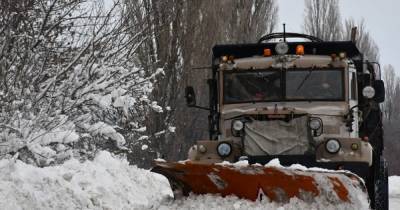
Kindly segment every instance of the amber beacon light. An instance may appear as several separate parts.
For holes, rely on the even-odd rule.
[[[297,45],[296,48],[296,55],[304,55],[304,46],[302,45]]]
[[[263,55],[264,57],[268,57],[272,55],[271,50],[272,49],[265,48],[263,52]]]

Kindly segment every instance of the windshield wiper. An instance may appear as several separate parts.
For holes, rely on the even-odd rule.
[[[303,86],[306,81],[307,79],[308,81],[308,79],[312,73],[312,70],[310,69],[308,74],[307,74],[299,85],[296,90],[296,92]]]

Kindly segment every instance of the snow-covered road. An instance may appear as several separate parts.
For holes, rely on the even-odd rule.
[[[163,210],[178,209],[194,209],[198,210],[207,209],[275,209],[283,210],[306,209],[361,209],[357,207],[346,205],[335,206],[324,203],[317,203],[309,204],[297,199],[292,199],[289,203],[284,205],[265,201],[261,202],[252,202],[231,196],[224,198],[209,195],[191,196],[178,200],[173,200],[171,191],[167,180],[160,175],[130,165],[125,161],[114,158],[107,152],[101,152],[94,160],[81,163],[76,160],[70,160],[62,165],[43,168],[38,168],[15,160],[7,159],[0,160],[0,209],[103,209],[159,209]],[[393,176],[389,178],[390,185],[390,210],[400,209],[400,176]]]
[[[395,197],[397,196],[391,196],[389,202],[389,206],[390,208],[388,209],[392,210],[396,210],[400,209],[400,198],[399,196]]]
[[[390,210],[399,210],[400,208],[400,176],[392,176],[390,177],[389,178],[389,204]]]

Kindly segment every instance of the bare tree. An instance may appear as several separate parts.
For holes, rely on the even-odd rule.
[[[305,11],[304,26],[303,26],[305,33],[318,37],[325,41],[340,40],[342,27],[341,26],[341,20],[339,8],[339,4],[338,0],[305,0]]]
[[[351,31],[353,27],[357,26],[357,32],[356,45],[365,56],[371,61],[379,61],[379,49],[367,30],[365,24],[364,20],[362,20],[357,23],[351,18],[346,20],[343,29],[342,26],[338,0],[305,0],[305,8],[304,29],[306,33],[316,36],[327,41],[340,40],[342,39],[347,40],[351,40]]]
[[[184,86],[189,85],[194,86],[197,91],[197,100],[201,106],[208,106],[208,88],[205,80],[209,75],[209,69],[193,70],[192,67],[206,67],[210,65],[211,50],[213,45],[220,43],[255,42],[261,35],[272,31],[276,25],[277,7],[275,1],[248,0],[224,0],[220,1],[212,0],[201,1],[193,0],[169,0],[165,1],[149,0],[141,1],[125,1],[127,22],[132,28],[132,34],[142,30],[151,35],[140,47],[138,61],[143,65],[148,66],[154,71],[159,68],[164,69],[165,75],[157,84],[153,92],[153,97],[159,101],[162,107],[169,107],[170,109],[157,116],[150,114],[148,118],[148,132],[163,134],[152,138],[152,147],[167,158],[172,159],[184,158],[189,145],[198,139],[207,138],[207,112],[187,108],[184,103]],[[164,132],[171,126],[177,127],[176,133]]]
[[[355,19],[350,18],[345,21],[344,28],[343,36],[345,40],[350,40],[351,38],[351,31],[353,27],[357,27],[356,42],[357,47],[359,48],[361,52],[365,55],[368,60],[373,61],[379,61],[379,48],[375,42],[374,41],[369,32],[366,28],[364,19],[363,19],[357,23],[353,20]]]
[[[393,107],[394,119],[399,120],[400,120],[400,77],[398,76],[396,76],[395,85],[394,93],[392,101],[393,105]]]
[[[399,141],[400,129],[399,125],[400,121],[400,77],[396,76],[391,65],[384,66],[384,74],[386,97],[385,101],[383,105],[384,119],[384,124],[385,133],[384,131],[385,139],[385,147],[384,154],[386,159],[388,160],[391,167],[390,174],[395,175],[400,173],[400,165],[397,164],[398,160],[398,152],[400,149],[400,144],[397,142]]]
[[[210,9],[212,12],[212,6],[216,6],[214,11],[215,13],[211,13],[215,18],[220,20],[219,24],[225,24],[224,28],[219,25],[218,30],[223,32],[225,38],[219,41],[222,42],[236,42],[238,43],[255,42],[260,38],[260,36],[266,33],[271,33],[276,26],[277,22],[277,15],[278,7],[275,1],[269,0],[270,1],[256,0],[248,1],[244,0],[228,1],[225,0],[211,4],[208,2],[204,2],[201,8],[202,8],[203,13],[210,15]]]
[[[395,73],[394,68],[393,66],[389,64],[384,66],[384,71],[383,78],[385,82],[385,90],[386,100],[384,104],[384,110],[385,118],[390,122],[392,119],[394,112],[394,102],[393,100],[395,96],[396,86],[396,77]]]

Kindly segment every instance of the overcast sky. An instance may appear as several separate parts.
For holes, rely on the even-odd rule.
[[[364,18],[366,27],[379,47],[380,51],[380,61],[381,65],[392,64],[396,71],[398,76],[400,76],[400,38],[400,0],[340,0],[340,6],[342,19],[353,17],[357,22],[363,18]],[[282,23],[286,23],[287,31],[296,32],[303,32],[302,27],[305,12],[304,11],[304,0],[278,0],[279,6],[279,22],[278,31],[282,31]]]

